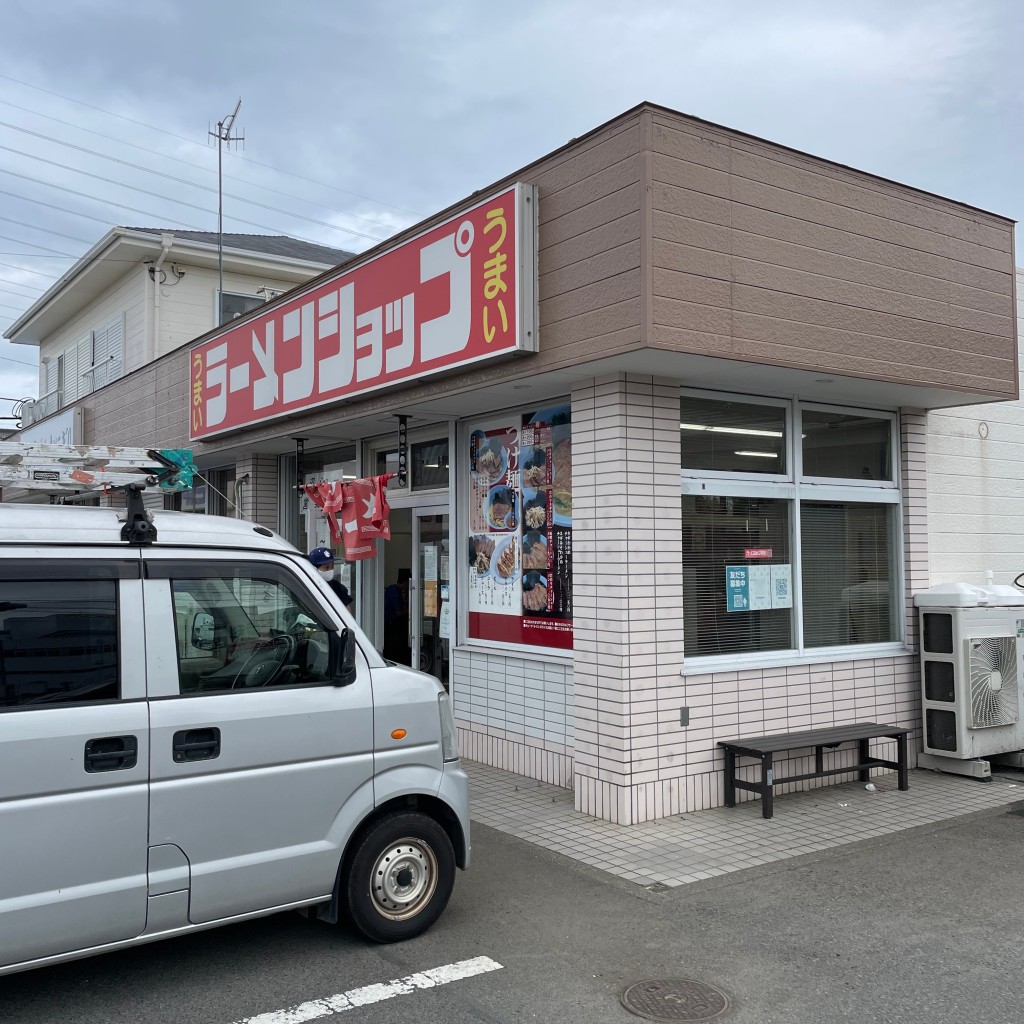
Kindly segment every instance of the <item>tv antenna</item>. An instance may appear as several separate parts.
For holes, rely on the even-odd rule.
[[[240,97],[232,113],[225,118],[217,122],[216,131],[211,130],[207,133],[218,140],[218,262],[219,280],[218,325],[223,322],[223,202],[222,179],[222,154],[225,143],[230,148],[231,143],[244,143],[244,135],[232,135],[233,128],[242,102]]]

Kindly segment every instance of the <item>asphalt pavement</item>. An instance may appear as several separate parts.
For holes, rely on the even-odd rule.
[[[819,1024],[832,1021],[913,1024],[1016,1024],[1021,1020],[1020,941],[1024,926],[1024,815],[1000,808],[673,888],[652,890],[485,827],[475,827],[473,870],[461,876],[445,916],[426,936],[398,946],[372,946],[353,934],[289,914],[0,979],[0,1022],[14,1024],[228,1024],[262,1017],[258,1024],[294,1024],[311,1019],[366,1024],[542,1021],[563,1024],[637,1024],[620,1003],[621,992],[640,980],[692,979],[717,987],[732,1001],[724,1020],[745,1024]],[[477,975],[433,974],[450,982],[434,984],[424,972],[483,958],[495,963]],[[354,990],[358,996],[329,1004],[308,1002]]]

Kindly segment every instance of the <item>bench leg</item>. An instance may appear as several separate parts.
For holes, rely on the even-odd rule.
[[[761,773],[762,817],[767,820],[773,817],[773,757],[771,753],[762,754]]]
[[[725,750],[725,768],[724,791],[725,807],[735,807],[736,801],[735,775],[736,765],[736,757],[735,752],[727,748]]]
[[[909,790],[908,773],[908,751],[907,734],[902,734],[897,737],[898,753],[898,785],[900,790]]]
[[[862,739],[858,741],[859,762],[862,766],[870,757],[870,739]],[[862,768],[859,773],[859,778],[861,782],[867,783],[870,779],[870,768]]]

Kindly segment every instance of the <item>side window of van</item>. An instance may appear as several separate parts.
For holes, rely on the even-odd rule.
[[[0,583],[0,708],[31,708],[83,702],[114,701],[119,698],[117,583],[113,580],[46,580],[26,581],[5,580]]]
[[[179,670],[179,691],[183,694],[242,691],[258,688],[324,684],[330,682],[330,638],[327,628],[300,603],[289,588],[275,580],[235,576],[228,578],[215,577],[171,579]]]

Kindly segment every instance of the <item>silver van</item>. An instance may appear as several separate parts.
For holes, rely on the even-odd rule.
[[[384,661],[302,554],[273,532],[245,521],[156,511],[146,538],[122,540],[125,510],[35,505],[0,505],[0,975],[291,909],[331,922],[347,918],[370,939],[388,943],[420,934],[440,916],[453,889],[455,869],[469,867],[468,781],[460,765],[450,700],[436,679]]]

